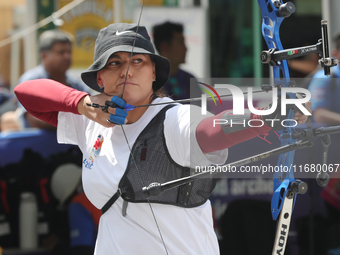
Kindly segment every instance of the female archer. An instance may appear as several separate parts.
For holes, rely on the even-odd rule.
[[[208,199],[215,183],[213,179],[205,179],[186,184],[164,192],[157,197],[145,198],[141,188],[155,181],[162,183],[190,175],[190,167],[225,163],[230,146],[266,133],[272,129],[268,126],[236,130],[220,125],[213,128],[213,118],[224,119],[231,111],[225,111],[216,116],[210,115],[200,116],[200,107],[178,104],[167,97],[163,97],[159,91],[169,77],[170,64],[168,60],[156,54],[145,27],[132,24],[112,24],[99,32],[95,47],[94,63],[82,75],[83,81],[91,88],[101,93],[92,96],[65,86],[51,80],[36,80],[24,82],[16,87],[15,92],[19,100],[31,114],[57,127],[58,143],[78,144],[83,154],[83,167],[82,180],[86,195],[95,206],[103,211],[99,225],[95,254],[193,254],[212,255],[219,254],[218,242],[213,228],[211,205]],[[295,118],[301,123],[306,121],[307,117],[296,112]],[[249,114],[243,117],[261,120],[261,116]],[[138,107],[151,104],[155,106]]]

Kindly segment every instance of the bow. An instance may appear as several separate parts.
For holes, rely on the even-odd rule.
[[[273,177],[274,187],[274,193],[271,202],[271,211],[273,219],[275,221],[281,212],[281,215],[277,229],[273,251],[273,254],[284,254],[285,247],[286,245],[293,206],[296,199],[296,194],[287,194],[290,190],[289,185],[295,181],[293,171],[289,171],[283,179],[283,172],[276,172]],[[270,52],[284,50],[279,35],[279,29],[284,18],[289,17],[295,10],[295,6],[291,3],[282,4],[282,0],[273,2],[270,0],[258,0],[262,15],[262,33]],[[292,85],[290,78],[287,60],[285,60],[268,62],[272,65],[273,70],[274,84],[282,84],[282,87],[289,87]],[[296,142],[296,140],[292,138],[293,128],[291,127],[292,121],[289,121],[288,127],[284,127],[282,130],[278,131],[279,136],[282,146]],[[295,151],[292,151],[280,154],[277,165],[291,169],[293,164]],[[287,115],[287,119],[292,119],[294,115],[294,109],[290,108]],[[265,54],[261,54],[261,60],[267,60],[268,61]],[[289,98],[296,98],[295,94],[289,94]],[[289,199],[285,198],[289,195]]]
[[[287,59],[304,55],[304,52],[318,52],[323,58],[319,61],[325,69],[325,75],[330,75],[330,66],[336,65],[336,60],[329,58],[328,42],[327,37],[327,22],[322,20],[322,32],[323,38],[316,45],[298,48],[294,49],[284,50],[280,38],[279,32],[280,26],[284,19],[288,17],[295,12],[295,7],[293,3],[289,2],[285,3],[281,0],[258,0],[262,15],[262,33],[269,50],[261,53],[261,62],[271,64],[273,70],[274,86],[279,84],[283,87],[294,87],[295,83],[291,81],[288,68]],[[274,187],[274,193],[271,202],[271,211],[273,219],[276,220],[280,214],[278,223],[275,241],[272,254],[284,254],[290,224],[291,216],[297,194],[304,194],[307,190],[307,185],[299,180],[295,180],[293,171],[294,151],[290,151],[279,155],[278,166],[286,167],[290,171],[284,176],[284,172],[278,172],[273,175]],[[282,146],[295,143],[296,141],[293,134],[295,130],[291,126],[294,113],[294,108],[289,108],[286,119],[289,127],[285,127],[278,132]],[[290,93],[286,96],[290,98],[296,98],[296,94]]]

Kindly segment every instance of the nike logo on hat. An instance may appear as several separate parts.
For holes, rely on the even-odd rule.
[[[133,31],[124,31],[120,32],[118,31],[117,30],[116,35],[119,35],[131,32],[134,33]]]

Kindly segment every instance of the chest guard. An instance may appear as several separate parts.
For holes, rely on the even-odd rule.
[[[114,202],[120,195],[125,201],[135,203],[156,203],[173,205],[186,208],[190,208],[200,206],[206,202],[215,186],[216,180],[212,178],[200,179],[163,192],[160,195],[146,199],[142,191],[143,187],[155,182],[163,183],[190,175],[190,168],[178,165],[171,157],[167,148],[164,135],[164,122],[166,111],[175,105],[170,105],[163,108],[151,121],[141,133],[136,140],[131,151],[130,157],[124,174],[119,183],[119,189],[116,194],[112,197],[102,209],[104,213]],[[179,139],[176,136],[172,139]]]

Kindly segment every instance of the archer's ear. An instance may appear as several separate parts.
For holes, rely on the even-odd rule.
[[[153,68],[153,81],[155,81],[156,77],[156,67],[155,63],[151,63],[153,64],[152,70]]]
[[[99,87],[102,88],[104,87],[102,79],[100,73],[100,72],[99,70],[96,74],[96,80]]]

